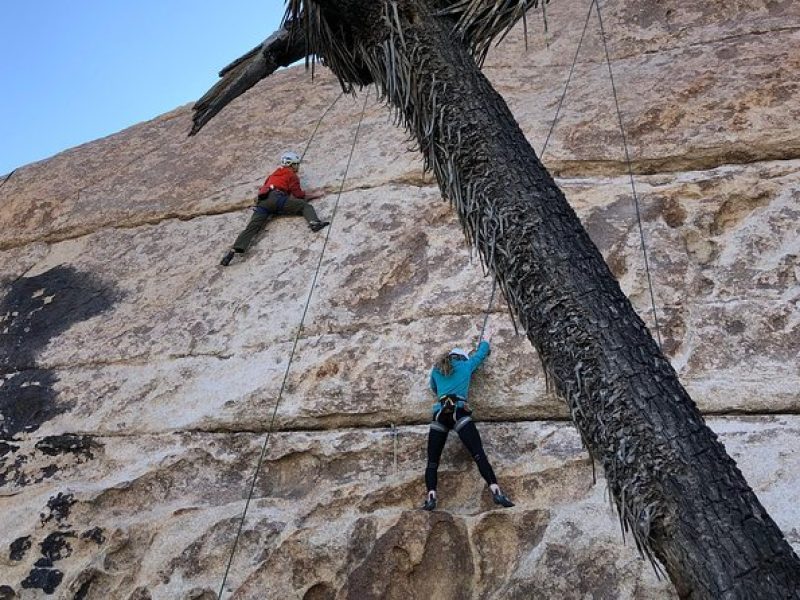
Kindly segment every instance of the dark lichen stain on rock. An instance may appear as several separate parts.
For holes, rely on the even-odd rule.
[[[5,486],[10,480],[16,485],[21,487],[28,483],[28,478],[24,473],[22,468],[28,461],[27,457],[23,455],[17,455],[11,463],[7,465],[8,459],[4,457],[0,457],[0,483],[0,487]]]
[[[44,422],[54,417],[61,411],[55,405],[55,396],[52,387],[57,378],[51,371],[35,369],[17,372],[0,362],[0,376],[5,375],[9,378],[0,389],[0,414],[4,418],[0,423],[0,437],[10,439],[20,432],[35,430]],[[5,335],[0,340],[0,360],[4,358]]]
[[[152,600],[152,596],[148,590],[144,587],[140,587],[135,589],[131,595],[128,600]]]
[[[63,579],[63,573],[56,569],[34,567],[24,581],[21,582],[21,586],[26,589],[41,589],[47,594],[53,594]]]
[[[54,562],[70,557],[72,553],[72,548],[66,538],[76,537],[74,531],[67,532],[56,532],[47,536],[40,546],[42,557],[37,561],[25,580],[21,581],[21,586],[26,589],[41,589],[47,594],[52,594],[61,583],[64,576],[60,570],[54,568]]]
[[[10,545],[9,559],[12,561],[21,561],[24,557],[27,551],[31,546],[31,541],[30,536],[24,536],[13,541]]]
[[[67,454],[82,455],[93,459],[92,449],[98,447],[98,444],[92,440],[90,436],[85,436],[69,434],[56,436],[48,436],[36,443],[35,448],[47,455],[52,456],[56,456],[60,454]]]
[[[7,585],[0,585],[0,600],[14,600],[18,597],[14,589]]]
[[[46,504],[50,514],[40,513],[40,520],[43,525],[54,519],[58,524],[62,524],[69,515],[71,507],[77,502],[72,494],[64,494],[60,492],[57,495],[50,498]]]
[[[53,385],[58,377],[50,370],[36,368],[36,356],[53,339],[74,324],[97,315],[113,305],[115,293],[111,288],[90,274],[80,272],[71,267],[59,266],[33,277],[17,279],[4,287],[8,290],[0,303],[0,377],[6,378],[0,390],[0,439],[10,439],[18,433],[32,431],[69,407],[56,405]]]
[[[91,529],[86,531],[81,534],[81,539],[94,541],[96,544],[100,545],[104,543],[106,539],[103,532],[103,529],[99,527],[95,527]]]
[[[42,476],[36,479],[36,483],[43,481],[44,479],[48,479],[52,477],[57,473],[59,469],[57,465],[51,465],[44,466],[40,471]]]
[[[67,532],[56,532],[49,534],[41,544],[41,552],[43,557],[48,560],[53,562],[67,558],[72,554],[72,546],[67,542],[67,538],[75,538],[75,533],[71,531]]]
[[[0,457],[3,457],[10,452],[15,452],[18,450],[18,446],[17,446],[3,442],[0,442]]]

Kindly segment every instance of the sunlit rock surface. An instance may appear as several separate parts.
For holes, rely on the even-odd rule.
[[[325,187],[329,195],[316,203],[321,216],[335,216],[329,233],[310,234],[300,218],[272,221],[245,260],[223,270],[217,261],[249,217],[246,208],[282,149],[303,150],[320,116],[340,94],[334,78],[322,69],[314,80],[300,67],[279,72],[227,108],[195,138],[188,138],[190,107],[16,170],[0,193],[0,598],[216,599],[268,430],[272,432],[223,591],[226,598],[453,598],[671,598],[674,593],[621,533],[601,472],[595,474],[561,400],[548,393],[538,359],[523,335],[517,335],[499,295],[488,319],[497,329],[493,352],[473,386],[473,402],[488,453],[516,508],[495,510],[472,462],[453,435],[441,467],[440,512],[423,513],[428,370],[437,351],[476,341],[493,287],[407,137],[371,91],[337,100],[309,147],[302,177],[307,187]],[[790,1],[678,3],[653,1],[603,4],[604,25],[631,158],[662,343],[687,388],[795,549],[800,549],[800,364],[800,93],[800,4]],[[543,157],[652,332],[656,330],[637,220],[597,20],[592,17],[562,109]],[[489,56],[484,70],[509,103],[534,147],[541,152],[562,93],[586,16],[586,3],[557,0],[548,7],[546,37],[539,12],[530,13],[527,53],[520,26]],[[338,195],[365,96],[365,116],[342,194]]]

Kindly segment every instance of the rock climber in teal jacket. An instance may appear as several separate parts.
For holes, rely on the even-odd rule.
[[[452,371],[447,377],[438,369],[434,367],[431,372],[429,384],[431,389],[438,399],[452,394],[463,399],[458,401],[464,406],[468,394],[470,382],[473,373],[490,353],[490,343],[483,339],[479,344],[475,353],[471,356],[464,349],[456,348],[449,351],[448,356],[460,356],[461,360],[450,361],[452,365]],[[442,408],[441,402],[437,401],[432,408],[434,414]]]
[[[473,373],[490,353],[490,343],[485,340],[480,342],[472,357],[465,349],[453,348],[440,357],[432,369],[429,382],[431,388],[438,400],[432,407],[433,417],[429,431],[425,479],[428,493],[422,509],[431,511],[436,507],[437,499],[436,493],[438,474],[438,464],[450,430],[455,430],[475,461],[482,476],[489,486],[494,502],[505,507],[515,506],[510,499],[500,490],[493,470],[484,451],[479,433],[471,417],[472,413],[467,402],[470,381]],[[487,337],[491,338],[492,333],[490,328]]]

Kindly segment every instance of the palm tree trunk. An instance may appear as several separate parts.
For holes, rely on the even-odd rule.
[[[432,15],[428,0],[388,3],[381,21],[362,17],[375,10],[375,0],[325,0],[318,3],[346,22],[355,44],[361,48],[358,55],[418,141],[429,166],[435,171],[442,192],[455,206],[465,230],[495,275],[555,387],[568,403],[574,421],[593,458],[602,464],[623,523],[643,552],[660,560],[682,598],[800,598],[800,561],[703,418],[610,271],[559,188],[538,159],[500,95],[491,86],[462,42],[454,41],[452,22]]]

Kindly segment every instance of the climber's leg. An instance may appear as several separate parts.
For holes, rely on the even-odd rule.
[[[506,507],[514,507],[513,503],[501,490],[497,482],[496,477],[483,448],[481,438],[476,426],[469,415],[459,411],[457,413],[457,418],[455,430],[475,461],[482,476],[489,486],[492,494],[493,500],[496,504]]]
[[[469,415],[467,415],[458,410],[458,418],[454,428],[457,433],[477,465],[480,473],[488,485],[497,484],[497,480],[483,448],[481,438],[476,426]]]
[[[449,433],[449,428],[444,425],[437,420],[433,420],[430,425],[428,440],[427,455],[428,460],[425,472],[426,489],[429,491],[423,508],[426,510],[433,510],[436,505],[436,492],[438,480],[438,469],[439,461]]]
[[[232,248],[236,253],[244,253],[248,248],[252,242],[253,238],[261,231],[270,217],[270,212],[267,206],[268,200],[264,199],[260,199],[253,208],[253,212],[249,221],[246,227],[239,235],[236,239]]]

